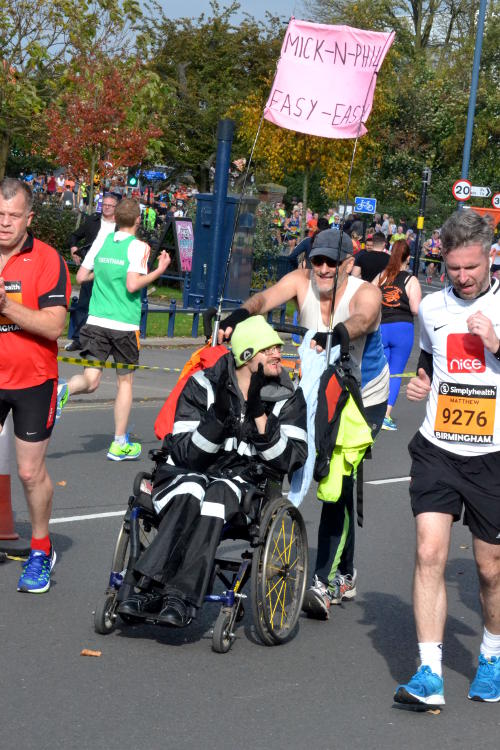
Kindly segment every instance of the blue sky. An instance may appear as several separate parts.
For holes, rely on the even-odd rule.
[[[245,11],[257,19],[263,19],[267,10],[276,15],[282,15],[286,17],[293,15],[298,18],[303,17],[302,4],[302,0],[254,0],[247,2],[243,1],[240,3],[241,7],[240,12]],[[182,17],[198,17],[203,11],[206,15],[210,10],[210,4],[209,0],[181,0],[181,2],[174,2],[174,0],[158,0],[164,9],[166,14],[173,18]],[[220,7],[225,7],[230,4],[229,0],[219,0]]]

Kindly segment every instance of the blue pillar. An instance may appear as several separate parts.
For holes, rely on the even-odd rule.
[[[475,46],[468,111],[467,121],[462,163],[461,178],[468,179],[470,157],[474,120],[480,63],[486,10],[487,0],[480,0]]]
[[[224,243],[224,223],[231,151],[235,122],[230,119],[223,119],[218,122],[217,138],[218,142],[216,160],[216,168],[214,184],[213,244],[208,272],[207,288],[205,303],[207,307],[216,306],[217,304],[226,261]]]

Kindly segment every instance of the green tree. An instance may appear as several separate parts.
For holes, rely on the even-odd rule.
[[[375,194],[383,206],[417,206],[423,166],[429,166],[433,173],[428,203],[437,218],[453,209],[450,186],[460,175],[475,40],[477,3],[472,0],[447,0],[425,3],[403,0],[395,3],[384,0],[358,0],[349,3],[342,0],[311,0],[308,6],[313,9],[315,20],[325,23],[343,23],[376,29],[396,28],[396,39],[379,76],[376,95],[384,99],[384,107],[375,106],[371,118],[373,146],[364,153],[364,174],[359,177],[365,194]],[[494,181],[495,166],[498,162],[500,96],[498,34],[500,0],[490,0],[486,22],[470,166],[470,176],[481,185]]]
[[[163,157],[166,163],[176,167],[178,171],[191,170],[200,190],[209,190],[209,169],[214,164],[217,123],[235,103],[242,102],[253,92],[263,90],[279,56],[281,24],[279,19],[269,16],[264,24],[247,15],[241,23],[233,18],[240,5],[233,3],[222,10],[217,2],[212,2],[209,16],[202,15],[197,19],[168,19],[157,4],[149,6],[150,15],[154,15],[155,21],[144,24],[141,40],[151,61],[152,68],[174,93],[174,100],[168,102],[169,127],[163,138]]]
[[[128,46],[130,29],[140,15],[138,0],[15,0],[0,0],[0,179],[4,174],[9,148],[15,147],[29,153],[33,143],[40,143],[44,137],[41,115],[47,104],[58,93],[60,77],[73,54],[98,46],[105,49],[109,46],[116,52]]]

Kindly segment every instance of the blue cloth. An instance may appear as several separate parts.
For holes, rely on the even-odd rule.
[[[396,378],[393,374],[402,374],[410,356],[413,344],[414,336],[414,327],[413,323],[407,322],[393,322],[391,323],[382,323],[380,326],[385,355],[388,361],[391,378],[390,383],[388,405],[392,407],[395,405],[400,389],[402,378]]]
[[[315,419],[318,396],[318,389],[321,376],[326,368],[326,351],[318,353],[315,349],[311,349],[310,343],[315,332],[308,330],[298,350],[301,362],[302,377],[299,386],[303,392],[307,407],[308,458],[304,466],[293,474],[288,497],[291,503],[297,507],[301,504],[310,486],[313,476],[314,466],[316,458],[315,435]],[[330,355],[330,363],[334,363],[340,357],[340,346],[332,347]]]

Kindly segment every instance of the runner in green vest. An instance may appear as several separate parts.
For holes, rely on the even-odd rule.
[[[141,220],[139,202],[130,198],[125,198],[118,205],[115,212],[116,231],[102,240],[95,240],[77,274],[77,283],[94,279],[87,323],[80,331],[81,357],[105,362],[111,354],[116,362],[127,364],[139,364],[139,329],[141,314],[141,290],[164,273],[170,264],[170,257],[166,251],[160,252],[157,269],[148,273],[149,246],[135,237],[136,232]],[[116,461],[135,459],[141,455],[141,445],[137,442],[130,442],[127,428],[132,402],[133,371],[117,370],[117,395],[115,401],[115,435],[107,454],[108,459]],[[95,392],[100,382],[102,374],[101,367],[86,367],[82,374],[76,375],[67,383],[61,381],[59,385],[57,411],[59,415],[70,395]]]

